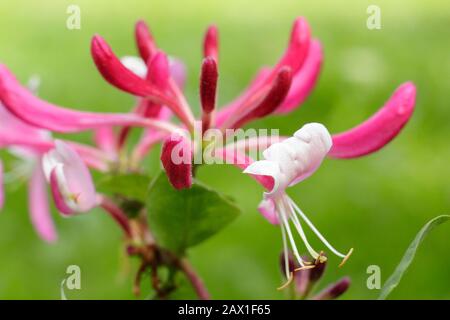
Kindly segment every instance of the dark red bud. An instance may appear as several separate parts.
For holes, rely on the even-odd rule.
[[[217,65],[215,60],[211,57],[206,57],[203,61],[202,65],[200,83],[200,97],[201,101],[202,109],[204,113],[210,113],[214,110],[216,101],[216,94],[218,75]]]
[[[211,25],[207,30],[207,31],[204,38],[203,50],[203,54],[205,58],[208,57],[212,57],[217,63],[218,61],[218,30],[216,26],[215,25]]]

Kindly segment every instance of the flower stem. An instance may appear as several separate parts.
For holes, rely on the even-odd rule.
[[[203,283],[202,279],[199,276],[195,271],[192,266],[186,258],[181,258],[178,262],[180,270],[183,272],[191,283],[192,286],[196,292],[197,295],[200,300],[210,300],[210,296],[206,288]]]

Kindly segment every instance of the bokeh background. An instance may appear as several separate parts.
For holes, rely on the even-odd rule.
[[[380,265],[383,283],[393,270],[416,233],[431,217],[450,212],[450,110],[448,101],[450,86],[450,2],[440,0],[428,1],[299,1],[232,0],[224,1],[144,1],[78,0],[68,1],[21,0],[0,2],[0,59],[24,82],[34,73],[43,79],[39,95],[55,103],[77,109],[103,111],[128,111],[133,103],[133,98],[111,87],[99,75],[90,57],[89,47],[92,34],[100,33],[119,55],[136,54],[133,33],[134,22],[141,17],[149,23],[160,47],[185,61],[188,71],[187,97],[198,112],[198,82],[203,31],[211,23],[218,24],[221,39],[220,84],[219,100],[223,103],[237,95],[261,65],[274,63],[285,48],[291,25],[296,16],[305,16],[324,47],[325,63],[318,85],[306,104],[290,115],[273,117],[251,124],[256,128],[279,128],[282,134],[290,134],[306,122],[321,121],[334,133],[358,124],[381,106],[399,84],[410,79],[418,86],[418,98],[415,114],[400,136],[380,152],[367,157],[348,161],[327,160],[313,177],[288,192],[337,248],[355,247],[355,253],[343,269],[337,269],[338,259],[331,257],[329,268],[322,285],[345,275],[352,276],[352,286],[343,299],[373,299],[380,292],[366,288],[367,266]],[[69,298],[132,299],[131,284],[136,265],[132,261],[128,268],[121,257],[121,233],[106,215],[99,211],[64,220],[54,211],[60,240],[54,245],[43,244],[32,229],[27,212],[26,183],[16,182],[7,185],[6,205],[0,214],[0,299],[60,299],[59,286],[68,265],[77,263],[82,269],[82,291],[65,291]],[[225,166],[210,166],[199,169],[199,179],[236,199],[244,214],[219,234],[190,251],[189,255],[215,299],[237,298],[280,299],[285,295],[275,289],[281,282],[278,263],[281,244],[280,231],[261,218],[255,209],[262,196],[262,188],[234,168]],[[398,299],[450,299],[450,225],[444,225],[433,232],[421,247],[413,264],[391,297]],[[379,5],[382,15],[382,30],[366,29],[367,7],[371,4]],[[81,30],[68,30],[66,8],[70,3],[81,7]],[[157,173],[159,151],[155,150],[147,162],[150,172]],[[91,142],[91,135],[84,133],[72,137],[80,141]]]

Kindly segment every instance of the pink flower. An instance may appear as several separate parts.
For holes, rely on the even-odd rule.
[[[70,215],[74,213],[84,212],[88,211],[97,205],[96,191],[89,171],[85,163],[76,151],[67,144],[59,140],[55,140],[55,148],[46,153],[43,157],[43,169],[47,180],[50,185],[55,204],[59,211],[65,215]]]
[[[0,147],[6,148],[9,152],[20,160],[20,165],[17,161],[15,166],[11,172],[6,172],[9,181],[18,177],[25,176],[29,178],[28,187],[28,204],[30,213],[30,217],[34,227],[40,237],[47,242],[54,242],[57,238],[57,234],[51,216],[48,201],[48,197],[46,189],[46,181],[43,173],[41,161],[42,155],[46,152],[54,148],[54,143],[49,132],[29,125],[14,116],[0,103]],[[100,151],[85,145],[74,143],[69,143],[82,155],[85,162],[94,168],[102,171],[106,170],[109,157]],[[3,179],[1,179],[0,186],[3,189]],[[4,196],[3,191],[1,193],[2,201]]]

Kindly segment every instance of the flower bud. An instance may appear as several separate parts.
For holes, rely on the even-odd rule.
[[[165,140],[162,148],[161,161],[170,182],[175,189],[181,189],[190,188],[192,184],[192,150],[190,141],[185,136],[175,133],[174,133]]]

